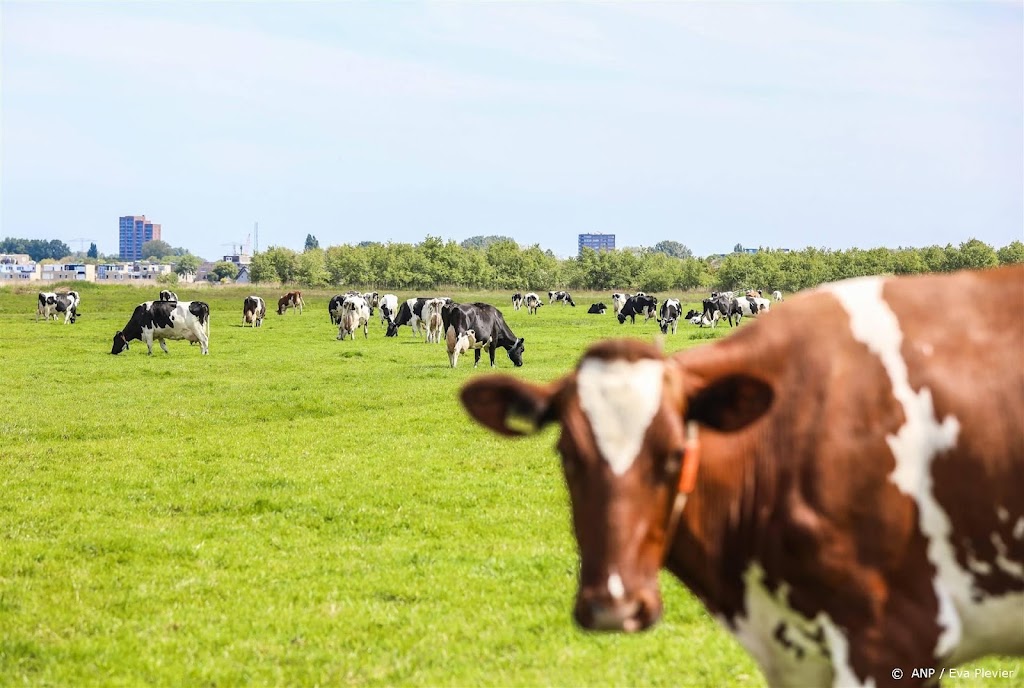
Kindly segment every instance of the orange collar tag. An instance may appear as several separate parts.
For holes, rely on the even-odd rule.
[[[700,442],[697,432],[696,422],[690,421],[687,426],[687,434],[683,459],[683,463],[680,473],[678,489],[679,494],[690,494],[695,488],[696,478],[700,461]]]

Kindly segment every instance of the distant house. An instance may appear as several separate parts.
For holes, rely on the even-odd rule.
[[[63,281],[95,281],[96,277],[96,266],[91,264],[67,263],[69,264],[50,264],[42,266],[40,278],[44,281],[52,282]]]
[[[235,283],[243,284],[247,284],[251,282],[249,271],[249,266],[243,265],[240,269],[235,279]]]
[[[161,275],[170,273],[173,269],[167,264],[140,262],[128,263],[102,264],[95,267],[95,281],[100,282],[125,282],[154,281]]]

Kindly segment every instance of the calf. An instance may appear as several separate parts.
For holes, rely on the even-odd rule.
[[[663,334],[667,334],[670,328],[673,335],[677,333],[678,321],[681,311],[681,305],[679,300],[670,298],[662,304],[660,311],[659,326]]]
[[[523,294],[518,292],[512,295],[512,302],[513,308],[517,311],[521,309],[523,302]]]
[[[173,291],[167,290],[161,290],[159,293],[159,300],[164,301],[178,301],[178,297]]]
[[[628,298],[625,304],[617,316],[619,323],[623,325],[627,317],[631,319],[631,324],[635,324],[635,316],[644,314],[645,322],[656,315],[657,301],[656,297],[644,296],[633,296]]]
[[[289,307],[297,310],[301,316],[303,310],[304,304],[302,297],[301,291],[293,291],[286,294],[279,299],[277,313],[279,315],[283,315]]]
[[[567,303],[571,306],[576,307],[569,293],[565,291],[548,291],[549,299],[549,304],[556,302],[561,302],[563,306]]]
[[[185,340],[199,343],[203,355],[208,354],[209,326],[209,306],[203,301],[148,301],[136,307],[127,325],[115,334],[113,340],[112,354],[117,354],[128,349],[130,341],[138,339],[146,343],[149,355],[152,355],[153,340],[157,338],[164,353],[169,353],[164,340]]]
[[[527,434],[551,422],[562,426],[559,441],[580,557],[575,619],[583,628],[634,632],[655,624],[663,611],[657,572],[663,566],[692,590],[714,616],[752,654],[770,686],[920,686],[935,682],[941,671],[990,654],[1024,655],[1024,376],[1019,335],[1024,329],[1024,267],[897,278],[870,277],[841,282],[792,297],[787,308],[724,339],[665,358],[656,347],[630,340],[606,341],[589,348],[574,373],[545,386],[508,376],[487,376],[464,386],[461,399],[476,421],[503,435]],[[975,314],[969,330],[953,313]],[[944,295],[946,310],[932,307],[936,293]]]
[[[588,310],[588,314],[604,314],[607,310],[606,306],[601,302],[597,302],[599,303],[592,304]]]
[[[539,297],[536,293],[531,292],[526,294],[524,301],[528,311],[528,314],[536,314],[539,308],[544,305]]]
[[[467,330],[457,337],[454,328],[448,327],[446,334],[447,347],[451,368],[457,367],[457,363],[459,356],[466,353],[470,350],[477,350],[481,347],[477,343],[474,329]]]
[[[56,312],[57,294],[53,292],[39,292],[38,294],[36,320],[37,322],[41,315],[45,320],[49,321],[51,317],[56,321]]]
[[[441,311],[448,301],[443,298],[428,299],[422,309],[421,316],[424,323],[426,323],[427,330],[426,343],[440,343],[442,335],[442,322]]]
[[[243,325],[249,323],[253,327],[261,327],[264,318],[266,314],[266,307],[265,302],[260,296],[249,296],[245,298],[243,305]]]
[[[516,337],[506,323],[500,311],[493,306],[482,303],[472,304],[454,304],[445,308],[443,312],[443,325],[449,342],[457,342],[471,329],[474,333],[474,368],[478,365],[480,358],[480,348],[487,346],[491,367],[495,367],[495,348],[505,348],[510,359],[516,367],[523,366],[524,339]],[[454,368],[457,358],[450,362]]]
[[[783,301],[783,296],[781,291],[777,290],[776,290],[772,292],[772,297],[774,301],[779,302]]]

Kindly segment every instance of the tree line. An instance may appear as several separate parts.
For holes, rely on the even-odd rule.
[[[966,268],[982,268],[1011,263],[1024,263],[1024,243],[1018,240],[998,250],[976,239],[945,247],[852,249],[836,250],[813,248],[787,252],[768,250],[696,259],[686,247],[671,241],[671,252],[651,249],[627,249],[598,253],[586,248],[579,256],[562,259],[536,245],[523,248],[507,237],[482,237],[460,243],[429,236],[419,244],[362,242],[358,245],[313,246],[300,253],[284,247],[273,247],[254,256],[249,270],[252,282],[276,282],[298,284],[313,288],[359,286],[390,290],[438,288],[444,286],[472,289],[545,290],[553,288],[596,290],[624,289],[657,292],[673,290],[757,288],[790,292],[837,280],[865,275],[946,272]]]

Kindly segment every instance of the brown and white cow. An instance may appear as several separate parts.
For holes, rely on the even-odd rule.
[[[476,420],[502,435],[527,434],[550,422],[562,426],[559,440],[581,560],[575,618],[586,629],[637,631],[653,625],[663,612],[657,575],[662,565],[685,583],[758,662],[770,685],[920,685],[936,679],[940,671],[988,654],[1024,655],[1024,281],[1024,266],[996,270],[903,278],[865,278],[842,282],[796,296],[782,309],[720,341],[667,357],[648,343],[616,339],[590,347],[573,373],[544,387],[509,376],[491,376],[471,382],[462,391],[462,401]],[[948,295],[943,310],[933,308],[934,293]],[[972,312],[970,327],[956,314]]]
[[[282,315],[286,312],[288,308],[295,308],[301,316],[303,310],[304,304],[301,291],[293,291],[286,294],[279,299],[277,311],[278,315]]]

